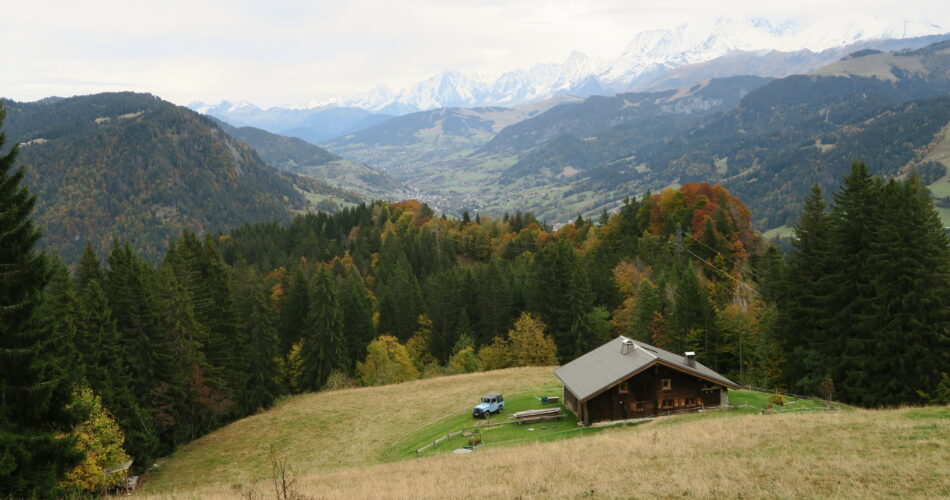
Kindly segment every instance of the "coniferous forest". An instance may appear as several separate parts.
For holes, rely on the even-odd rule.
[[[25,188],[15,149],[0,159],[0,490],[16,496],[46,497],[104,488],[102,468],[129,456],[143,469],[181,445],[229,422],[270,407],[281,395],[524,365],[552,365],[569,361],[619,334],[677,352],[693,350],[701,362],[743,385],[799,392],[868,407],[948,401],[950,354],[950,241],[918,179],[883,181],[858,162],[829,201],[817,188],[806,201],[790,254],[784,255],[753,231],[750,212],[721,186],[698,183],[626,200],[618,212],[553,228],[523,212],[494,217],[468,214],[453,220],[416,201],[363,204],[337,212],[299,215],[290,222],[250,223],[226,233],[200,235],[185,227],[159,259],[146,259],[127,242],[115,241],[106,255],[94,252],[101,242],[90,242],[79,260],[68,266],[53,253],[36,251],[42,229],[31,221],[35,198]]]

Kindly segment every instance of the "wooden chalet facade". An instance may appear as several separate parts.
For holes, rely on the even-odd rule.
[[[691,353],[679,355],[621,336],[559,368],[554,372],[564,385],[564,406],[576,414],[579,422],[584,425],[605,421],[634,419],[728,405],[728,388],[737,389],[738,385],[696,361]]]

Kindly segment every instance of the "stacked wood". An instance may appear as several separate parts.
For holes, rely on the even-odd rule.
[[[546,409],[541,409],[527,410],[519,412],[512,414],[509,418],[523,419],[528,418],[550,415],[555,415],[561,412],[561,408],[550,408]]]
[[[557,414],[545,415],[520,419],[517,422],[519,425],[530,424],[549,421],[559,420],[565,417],[566,415],[562,413]]]

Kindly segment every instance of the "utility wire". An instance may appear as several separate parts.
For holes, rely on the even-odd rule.
[[[696,238],[687,232],[682,233],[689,237],[693,240],[701,244],[707,248],[711,250],[717,254],[723,257],[731,263],[736,267],[738,267],[738,262],[736,261],[700,240]],[[763,279],[753,271],[749,268],[748,272],[759,280]]]
[[[734,281],[739,285],[753,292],[758,295],[761,293],[756,289],[746,284],[740,280],[736,278],[729,273],[726,273],[726,277],[727,276]],[[688,253],[697,259],[701,261],[712,268],[718,271],[719,270],[715,265],[699,256],[694,253],[688,249],[684,247],[683,249]]]

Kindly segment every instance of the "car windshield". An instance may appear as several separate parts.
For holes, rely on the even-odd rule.
[[[490,402],[488,398],[481,398],[481,402],[486,403]]]

